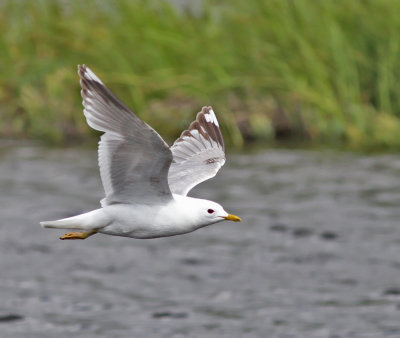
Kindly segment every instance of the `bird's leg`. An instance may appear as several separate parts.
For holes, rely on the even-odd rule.
[[[85,239],[97,233],[97,230],[93,229],[86,232],[73,232],[67,233],[60,237],[61,240],[72,239]]]

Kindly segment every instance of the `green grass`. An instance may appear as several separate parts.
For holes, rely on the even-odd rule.
[[[227,142],[237,147],[250,140],[265,142],[289,138],[327,145],[347,145],[354,148],[382,148],[400,149],[400,15],[400,2],[388,0],[328,1],[302,0],[208,1],[188,7],[175,7],[160,1],[140,1],[122,0],[55,1],[3,0],[0,4],[0,130],[2,137],[40,139],[50,143],[65,143],[84,140],[93,135],[83,119],[76,65],[82,63],[89,65],[118,96],[165,137],[171,140],[190,122],[203,105],[212,105],[217,113]]]

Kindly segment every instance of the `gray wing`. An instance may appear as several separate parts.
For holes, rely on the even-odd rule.
[[[214,177],[225,162],[225,148],[223,139],[216,116],[211,107],[203,107],[201,111],[197,115],[196,120],[191,123],[188,129],[183,132],[170,148],[173,155],[173,161],[169,170],[168,179],[171,191],[176,194],[185,195],[196,185],[210,178]]]
[[[168,172],[172,159],[172,155],[167,144],[163,140],[152,128],[140,119],[106,87],[96,75],[86,65],[78,66],[78,72],[82,89],[81,92],[83,100],[84,112],[87,122],[93,129],[104,132],[99,143],[98,158],[101,177],[106,196],[101,202],[103,206],[118,203],[133,203],[142,202],[150,204],[157,204],[173,199],[168,184]]]

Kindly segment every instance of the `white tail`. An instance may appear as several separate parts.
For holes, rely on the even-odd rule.
[[[40,223],[43,228],[73,229],[88,230],[102,228],[107,224],[100,224],[104,222],[104,218],[98,217],[102,210],[98,209],[90,212],[75,216],[58,220],[50,221],[44,221]],[[103,219],[103,222],[99,223],[99,219]]]
[[[68,218],[52,221],[46,221],[40,222],[41,226],[44,228],[51,228],[70,229],[83,229],[82,225],[79,222],[77,218],[73,217],[69,218]]]

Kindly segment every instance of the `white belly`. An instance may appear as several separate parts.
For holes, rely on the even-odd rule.
[[[141,239],[163,237],[178,235],[196,230],[200,226],[196,226],[190,218],[188,218],[185,211],[181,212],[176,206],[173,200],[169,205],[165,206],[131,205],[126,205],[120,204],[107,206],[102,209],[113,221],[108,225],[98,230],[98,232],[110,235],[137,238]]]

